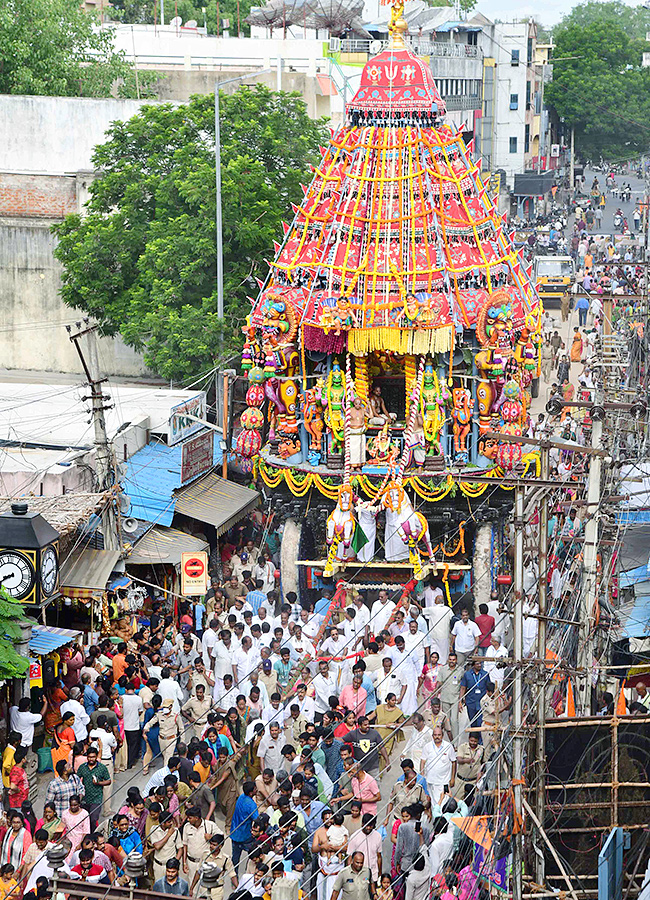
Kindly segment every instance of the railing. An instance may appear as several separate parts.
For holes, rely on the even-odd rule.
[[[411,48],[416,54],[424,56],[428,55],[443,58],[479,58],[481,54],[478,47],[466,44],[441,42],[432,42],[410,37],[409,41]],[[361,39],[343,39],[341,43],[341,53],[354,53],[375,54],[386,48],[389,42],[377,40],[373,41]]]
[[[443,97],[446,107],[448,111],[461,110],[467,110],[482,109],[482,98],[479,96],[455,96],[449,96]]]

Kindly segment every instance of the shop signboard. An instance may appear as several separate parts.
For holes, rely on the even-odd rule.
[[[171,408],[169,422],[168,445],[172,446],[181,442],[201,431],[205,428],[204,423],[195,421],[196,418],[206,420],[206,395],[204,391],[187,400]]]
[[[208,430],[184,442],[182,446],[181,469],[181,485],[185,485],[199,476],[208,472],[213,468],[214,445],[214,431]]]

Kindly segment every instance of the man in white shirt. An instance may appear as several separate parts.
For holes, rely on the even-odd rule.
[[[450,635],[450,622],[452,615],[452,609],[444,603],[444,598],[441,592],[436,594],[433,605],[422,611],[429,624],[430,652],[438,652],[440,665],[446,664],[449,651]]]
[[[31,700],[26,696],[20,700],[18,706],[11,706],[10,713],[11,730],[21,733],[21,746],[26,747],[32,747],[34,736],[34,726],[41,721],[47,708],[47,701],[45,700],[40,714],[30,712]]]
[[[406,692],[406,685],[402,680],[399,673],[393,671],[393,661],[391,656],[385,655],[382,659],[382,671],[377,673],[375,692],[379,703],[384,704],[389,693],[394,693],[397,699],[397,705],[399,706]]]
[[[269,726],[267,731],[261,741],[258,748],[257,755],[262,761],[262,768],[269,768],[275,773],[281,769],[283,763],[282,748],[285,744],[284,736],[282,734],[280,726],[277,721],[273,721]]]
[[[427,726],[424,717],[419,712],[414,714],[412,720],[414,727],[410,730],[410,734],[405,747],[401,754],[401,760],[409,758],[413,761],[416,773],[420,771],[420,764],[424,747],[433,742],[433,733],[431,728]]]
[[[354,590],[352,597],[352,604],[355,610],[355,623],[357,630],[363,629],[364,632],[364,636],[367,636],[367,631],[370,621],[371,616],[370,611],[366,605],[363,597],[358,591]]]
[[[215,697],[217,697],[222,688],[225,675],[234,675],[233,666],[233,660],[235,649],[232,643],[232,635],[229,629],[225,629],[220,632],[220,639],[215,642],[212,653],[213,665],[213,672],[215,680]]]
[[[433,821],[433,839],[429,848],[429,855],[430,871],[432,875],[442,874],[446,860],[452,855],[453,849],[453,840],[454,826],[448,823],[444,817],[440,816]]]
[[[204,631],[202,638],[202,650],[204,663],[206,670],[210,671],[213,666],[213,654],[215,645],[218,640],[220,626],[218,619],[214,618],[210,621],[209,628]]]
[[[451,634],[451,647],[457,655],[459,667],[463,668],[467,659],[474,654],[477,649],[481,636],[480,628],[469,617],[469,611],[465,608],[461,610],[461,619],[454,624]]]
[[[158,693],[164,700],[169,699],[172,701],[172,709],[174,714],[179,715],[181,707],[185,700],[182,689],[177,681],[171,677],[171,672],[169,668],[164,667],[161,674],[162,676],[158,689]]]
[[[139,695],[135,693],[135,686],[131,681],[126,688],[126,692],[122,698],[124,731],[127,745],[127,768],[132,768],[139,758],[140,754],[141,728],[141,719],[144,709],[142,701]]]
[[[306,609],[301,609],[299,619],[299,623],[302,629],[302,635],[313,643],[320,629],[321,617],[314,614],[310,614]]]
[[[349,650],[342,635],[344,630],[343,626],[331,627],[330,636],[321,644],[321,651],[324,656],[333,658],[344,657]],[[329,667],[334,676],[338,679],[339,673],[343,662],[333,659],[329,661]]]
[[[381,631],[385,629],[390,618],[395,608],[395,603],[389,599],[388,594],[386,590],[380,590],[378,600],[373,603],[370,614],[369,627],[370,631],[376,635]]]
[[[498,668],[498,661],[509,656],[508,650],[502,645],[500,637],[493,633],[491,637],[490,647],[487,651],[484,661],[484,669],[493,684],[498,688],[502,686],[506,670],[504,667]]]
[[[293,634],[288,643],[295,653],[297,659],[302,660],[307,655],[314,657],[314,647],[312,642],[304,635],[300,624],[295,624]]]
[[[288,710],[293,703],[298,705],[300,712],[304,717],[306,722],[313,723],[315,716],[315,704],[314,699],[308,696],[307,691],[307,687],[305,683],[299,683],[297,686],[297,693],[296,697],[290,698],[286,705]]]
[[[85,707],[78,701],[81,694],[79,687],[74,687],[70,689],[69,699],[62,703],[60,707],[60,712],[62,717],[66,712],[72,712],[75,717],[73,728],[77,742],[83,742],[86,738],[88,733],[87,726],[90,721],[90,717],[86,712]]]
[[[440,803],[445,789],[450,790],[455,785],[456,766],[456,753],[451,743],[443,740],[443,734],[441,728],[436,726],[433,730],[433,742],[425,746],[422,752],[420,764],[420,772],[426,779],[432,805]]]
[[[327,661],[323,660],[319,662],[319,670],[317,675],[313,678],[312,683],[315,693],[314,701],[315,705],[315,717],[320,721],[322,715],[330,709],[329,704],[329,696],[338,696],[339,691],[338,686],[338,680],[337,676],[331,673],[329,665]]]
[[[262,711],[261,719],[264,724],[277,723],[280,728],[284,728],[285,719],[288,714],[285,710],[281,703],[281,694],[277,692],[271,695],[269,706],[265,707]]]
[[[252,648],[252,639],[245,635],[242,639],[242,644],[241,649],[234,654],[233,663],[233,671],[235,684],[243,683],[250,675],[252,671],[256,670],[260,662],[260,657]]]

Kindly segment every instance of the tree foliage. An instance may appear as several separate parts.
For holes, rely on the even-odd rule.
[[[174,15],[180,16],[184,23],[192,19],[196,20],[199,26],[206,24],[209,35],[223,35],[226,30],[231,37],[237,37],[238,32],[246,36],[250,36],[250,26],[245,22],[252,6],[260,5],[260,0],[206,0],[177,0],[172,4],[164,4],[167,23]],[[111,12],[112,17],[125,23],[152,23],[154,19],[154,0],[113,0]]]
[[[650,69],[642,68],[642,54],[647,48],[644,35],[650,28],[650,11],[641,7],[631,8],[620,2],[596,2],[590,0],[573,9],[555,29],[553,80],[546,88],[545,98],[575,131],[577,150],[586,157],[598,160],[601,156],[609,160],[628,158],[650,146]]]
[[[112,37],[109,33],[98,29],[95,15],[82,11],[78,0],[1,0],[0,5],[0,93],[11,94],[108,97],[117,82],[120,95],[126,97],[136,96],[135,78],[132,66],[121,53],[115,52]],[[141,88],[147,79],[141,79]]]
[[[291,204],[302,198],[301,182],[309,181],[309,164],[318,160],[318,145],[327,138],[323,123],[310,120],[298,94],[274,93],[261,85],[221,96],[222,190],[224,261],[225,321],[217,318],[215,196],[214,95],[195,97],[185,106],[147,106],[127,122],[113,123],[107,142],[95,148],[94,163],[100,174],[91,186],[86,217],[69,216],[54,229],[60,239],[55,253],[64,265],[62,295],[66,304],[91,312],[107,334],[120,333],[128,344],[143,351],[148,366],[167,379],[181,379],[211,367],[240,346],[242,323],[251,306],[246,296],[257,293],[256,277],[264,278],[268,267],[263,257],[273,255],[273,240],[282,234],[281,221],[291,215]]]
[[[14,646],[22,637],[22,630],[19,624],[20,620],[24,618],[24,610],[21,604],[13,600],[4,587],[0,586],[0,680],[22,677],[27,671],[29,667],[29,660],[17,653]]]

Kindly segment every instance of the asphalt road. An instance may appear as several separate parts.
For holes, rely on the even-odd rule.
[[[628,221],[630,230],[633,230],[632,214],[638,201],[643,198],[644,188],[643,180],[632,175],[628,176],[615,175],[616,184],[620,187],[629,182],[632,190],[631,202],[622,202],[610,193],[606,191],[606,202],[601,229],[602,233],[614,234],[614,224],[613,220],[617,207],[622,210]],[[602,191],[605,185],[606,173],[589,170],[585,170],[585,181],[584,190],[589,194],[594,177],[598,177],[599,185]]]

